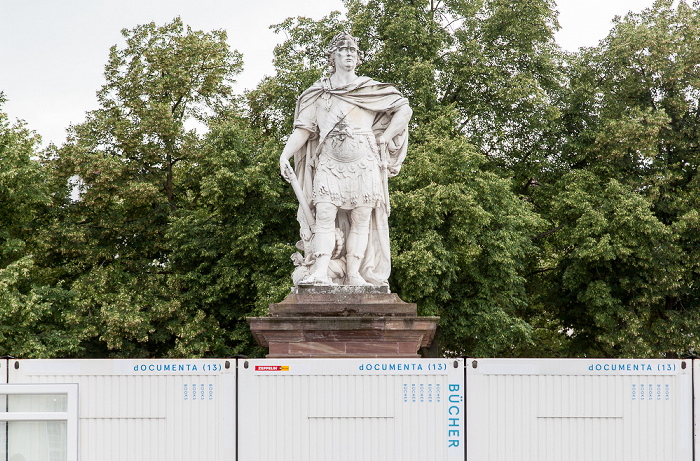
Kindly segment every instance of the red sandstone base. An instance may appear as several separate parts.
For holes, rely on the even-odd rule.
[[[421,347],[428,347],[433,339],[439,317],[418,317],[415,303],[407,303],[384,287],[299,287],[282,302],[270,305],[270,316],[263,318],[248,318],[249,326],[259,345],[269,348],[269,358],[293,357],[399,357],[414,358],[419,356],[418,352]]]

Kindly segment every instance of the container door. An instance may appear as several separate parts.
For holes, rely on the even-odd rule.
[[[692,461],[692,379],[690,361],[672,360],[621,360],[555,359],[467,359],[467,419],[468,458],[478,460],[560,461],[564,460],[629,461]]]
[[[0,384],[0,430],[3,435],[3,442],[0,446],[0,461],[78,461],[78,384],[34,384],[28,385]]]
[[[464,431],[464,368],[462,359],[421,359],[417,360],[395,359],[264,359],[260,360],[239,360],[239,459],[249,461],[325,461],[330,460],[375,461],[463,461],[465,452]]]

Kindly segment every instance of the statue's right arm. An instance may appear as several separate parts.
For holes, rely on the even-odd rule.
[[[283,178],[288,182],[290,182],[288,171],[293,171],[289,162],[289,159],[293,156],[295,152],[302,148],[306,143],[311,135],[311,132],[302,128],[295,128],[293,132],[290,136],[280,157],[280,172]]]

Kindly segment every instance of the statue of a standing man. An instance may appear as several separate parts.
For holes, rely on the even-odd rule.
[[[360,58],[357,39],[347,34],[337,34],[326,49],[332,75],[320,79],[299,97],[295,112],[294,129],[280,157],[281,175],[294,186],[300,202],[298,216],[302,239],[297,246],[304,250],[306,257],[296,254],[294,284],[331,285],[387,285],[390,272],[390,258],[388,224],[389,205],[387,179],[398,174],[407,151],[408,123],[412,115],[408,102],[393,86],[356,75],[355,70]],[[294,156],[295,171],[291,169],[289,159]]]

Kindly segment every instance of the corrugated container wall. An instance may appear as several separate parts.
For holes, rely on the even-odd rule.
[[[115,461],[232,460],[235,456],[235,360],[181,360],[67,360],[9,360],[9,383],[77,383],[79,388],[79,460],[84,461]]]
[[[567,460],[608,461],[692,461],[692,386],[691,361],[670,360],[504,359],[467,359],[467,458],[477,460],[562,461]]]
[[[0,460],[4,459],[2,458],[3,454],[7,458],[7,422],[3,421],[0,421]],[[0,359],[0,385],[7,382],[7,360]],[[3,413],[7,411],[7,395],[0,394],[0,413]]]
[[[694,460],[700,460],[700,360],[693,360],[693,380],[694,388],[692,404],[693,406],[693,423],[694,445],[695,455]]]
[[[395,359],[267,359],[239,361],[239,459],[247,461],[384,461],[439,460],[460,461],[464,459],[464,362],[460,359]]]

